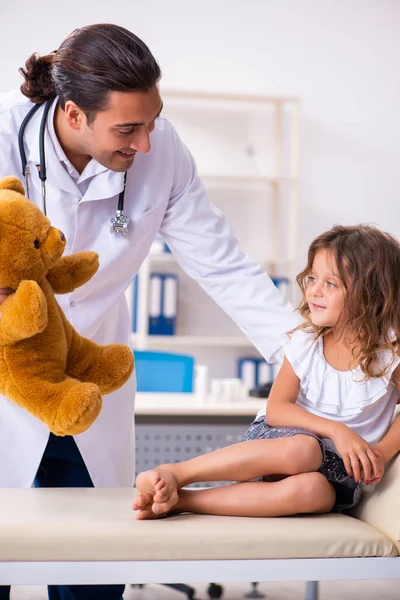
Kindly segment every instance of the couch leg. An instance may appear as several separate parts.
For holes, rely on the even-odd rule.
[[[246,594],[245,594],[244,598],[253,599],[262,599],[266,597],[265,594],[262,593],[258,591],[258,587],[259,583],[257,582],[251,582],[252,590]]]
[[[308,581],[306,584],[306,600],[319,600],[319,585],[318,587],[319,582],[317,581]]]

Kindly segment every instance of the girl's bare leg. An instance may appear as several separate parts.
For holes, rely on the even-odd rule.
[[[245,481],[270,474],[291,475],[316,471],[321,466],[322,456],[319,444],[316,439],[306,435],[296,435],[289,438],[282,438],[266,440],[252,440],[226,447],[181,463],[162,465],[153,470],[140,473],[136,480],[136,486],[140,493],[133,506],[135,510],[141,508],[145,502],[140,494],[154,494],[152,512],[157,513],[164,513],[170,510],[178,500],[178,491],[183,487],[193,482],[232,480]]]
[[[174,507],[173,512],[188,512],[204,514],[228,516],[263,517],[273,517],[309,513],[325,513],[331,510],[335,502],[336,496],[333,486],[320,473],[314,472],[290,476],[280,481],[274,482],[249,482],[199,490],[193,489],[181,489],[178,494],[178,500]],[[152,511],[152,497],[150,493],[141,497],[148,502],[142,506],[137,519],[145,519],[156,518],[160,516]]]

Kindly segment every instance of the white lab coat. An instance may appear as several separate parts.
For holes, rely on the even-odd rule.
[[[130,324],[125,292],[146,256],[157,233],[161,232],[175,257],[187,274],[197,280],[209,295],[229,314],[267,359],[282,345],[285,332],[297,324],[297,319],[267,275],[251,260],[239,251],[237,241],[223,215],[211,205],[196,172],[194,161],[172,126],[166,119],[160,118],[151,137],[151,151],[147,154],[137,154],[132,168],[128,171],[125,198],[125,214],[130,218],[128,238],[110,232],[110,220],[115,214],[119,194],[123,186],[123,174],[109,171],[92,159],[84,172],[93,174],[83,197],[77,185],[60,162],[50,135],[46,130],[47,213],[53,225],[62,230],[67,238],[66,254],[82,250],[93,250],[100,255],[100,269],[89,282],[72,293],[58,296],[58,300],[71,323],[81,334],[100,343],[130,343]],[[99,417],[89,429],[75,439],[96,487],[132,486],[134,478],[134,409],[135,377],[121,389],[103,398],[103,408]],[[44,424],[6,398],[0,396],[0,487],[31,487],[50,433]],[[0,95],[0,176],[15,175],[22,178],[17,139],[19,126],[32,104],[18,92]],[[34,165],[39,163],[39,129],[42,113],[40,108],[27,127],[24,141],[28,162],[31,166],[30,199],[42,208],[40,181]]]

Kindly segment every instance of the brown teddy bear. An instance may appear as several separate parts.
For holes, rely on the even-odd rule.
[[[11,288],[12,292],[0,306],[0,392],[44,422],[55,435],[78,435],[91,425],[101,410],[102,396],[119,388],[128,380],[133,371],[133,353],[127,346],[116,344],[101,346],[79,335],[68,321],[54,297],[54,293],[61,294],[71,292],[92,278],[98,268],[98,255],[93,252],[79,252],[62,258],[66,242],[64,234],[50,225],[48,218],[26,197],[21,182],[16,177],[8,177],[0,181],[0,287]]]

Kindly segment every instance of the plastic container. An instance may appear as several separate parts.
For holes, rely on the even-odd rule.
[[[195,361],[193,356],[161,352],[135,350],[134,352],[137,383],[137,391],[142,392],[189,393],[193,393],[194,377],[194,369]]]

